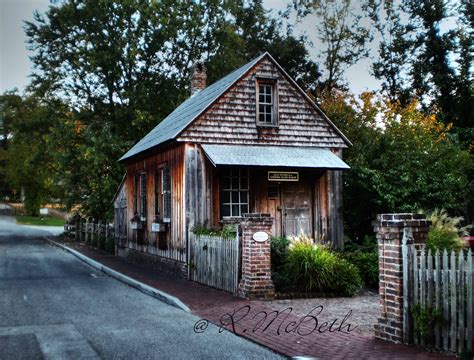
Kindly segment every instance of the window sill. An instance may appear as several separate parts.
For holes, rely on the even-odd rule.
[[[243,219],[243,217],[237,216],[235,217],[224,217],[220,219],[219,223],[223,225],[230,224],[236,224],[240,223]]]

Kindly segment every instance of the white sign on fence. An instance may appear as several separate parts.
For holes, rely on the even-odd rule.
[[[48,215],[48,208],[40,208],[40,215]]]
[[[269,239],[269,235],[265,232],[261,231],[259,231],[253,234],[253,240],[255,240],[257,242],[264,242],[268,240]]]

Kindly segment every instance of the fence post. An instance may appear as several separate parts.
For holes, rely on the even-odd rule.
[[[78,242],[80,238],[79,231],[80,233],[80,221],[76,216],[75,218],[75,241]]]
[[[86,244],[90,243],[89,240],[89,223],[88,219],[86,219],[85,236],[85,242]]]
[[[408,294],[409,289],[404,289],[404,275],[406,271],[403,265],[403,260],[404,256],[408,259],[408,253],[402,252],[403,247],[413,244],[417,245],[425,243],[427,233],[429,228],[429,224],[424,215],[418,214],[405,213],[403,214],[384,214],[378,215],[374,228],[377,235],[379,254],[379,291],[381,310],[381,315],[375,328],[375,337],[397,343],[402,343],[405,338],[409,341],[409,334],[404,336],[404,318],[406,318],[409,310],[406,306],[406,300],[404,299]]]

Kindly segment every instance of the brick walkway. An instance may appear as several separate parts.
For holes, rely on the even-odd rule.
[[[156,271],[137,264],[131,263],[122,258],[75,243],[67,243],[66,245],[99,262],[130,277],[177,297],[189,307],[194,315],[207,320],[219,326],[223,324],[226,329],[233,331],[237,334],[287,356],[312,356],[321,359],[453,359],[453,357],[422,351],[411,347],[389,343],[353,332],[347,333],[347,325],[351,323],[350,318],[346,320],[342,326],[342,331],[337,331],[342,319],[338,319],[331,329],[330,324],[318,323],[315,329],[316,319],[310,316],[305,317],[292,314],[288,311],[272,312],[272,309],[253,302],[235,297],[230,294],[174,276]],[[197,325],[196,331],[200,331],[206,325],[206,320]],[[312,314],[317,315],[319,310],[317,308]],[[352,309],[355,313],[358,309]]]

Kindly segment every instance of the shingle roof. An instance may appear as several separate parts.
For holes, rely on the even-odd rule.
[[[177,137],[190,123],[206,109],[230,87],[268,53],[264,53],[226,76],[213,84],[195,94],[186,100],[136,144],[126,153],[118,161],[125,160],[151,148],[173,139]]]
[[[201,144],[206,155],[214,166],[223,165],[247,166],[283,167],[316,168],[346,170],[350,168],[347,164],[332,152],[326,149],[315,148],[269,146],[231,145]]]

